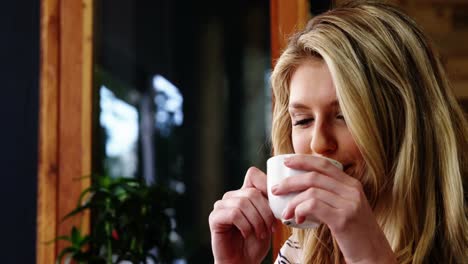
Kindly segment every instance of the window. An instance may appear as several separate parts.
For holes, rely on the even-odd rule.
[[[147,183],[167,185],[179,194],[175,208],[170,213],[174,219],[172,239],[178,244],[180,263],[207,263],[212,262],[208,217],[214,202],[222,197],[223,193],[240,187],[247,169],[253,165],[264,170],[266,158],[270,152],[268,138],[271,109],[271,100],[268,79],[271,65],[269,41],[269,1],[235,1],[224,3],[213,1],[116,1],[102,0],[95,3],[95,47],[94,78],[95,118],[93,161],[93,171],[118,176],[143,178]]]

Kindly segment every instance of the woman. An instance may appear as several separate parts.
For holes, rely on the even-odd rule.
[[[280,251],[277,262],[304,263],[467,263],[467,239],[466,188],[468,135],[466,119],[454,96],[439,59],[424,35],[413,21],[394,7],[381,3],[356,1],[313,18],[304,30],[293,37],[276,64],[271,79],[275,100],[273,115],[272,140],[275,155],[287,153],[308,154],[295,156],[286,162],[287,167],[308,171],[305,174],[287,179],[271,189],[275,195],[300,192],[283,213],[285,219],[294,217],[300,224],[308,215],[323,222],[319,228],[311,230],[293,230],[293,235]],[[242,189],[229,192],[215,204],[209,220],[212,238],[212,247],[216,263],[260,263],[268,252],[274,218],[268,205],[265,174],[256,168],[249,168]],[[324,156],[340,161],[345,169],[340,171],[314,156]]]

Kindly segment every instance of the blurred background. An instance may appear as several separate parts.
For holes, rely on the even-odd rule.
[[[208,218],[214,202],[222,197],[223,192],[241,187],[245,172],[249,166],[256,166],[264,170],[266,158],[270,152],[267,135],[271,109],[271,98],[268,83],[271,61],[270,57],[269,2],[259,0],[222,2],[209,0],[197,1],[152,1],[103,0],[95,2],[95,33],[94,83],[96,114],[93,160],[94,171],[123,177],[142,177],[149,183],[167,185],[179,194],[174,212],[176,238],[187,262],[212,263]]]
[[[240,187],[246,170],[252,165],[265,170],[265,162],[270,153],[269,136],[271,117],[271,94],[268,82],[272,61],[276,56],[272,40],[279,29],[272,27],[276,12],[286,11],[290,5],[302,6],[307,18],[325,11],[332,5],[332,1],[306,0],[285,1],[261,0],[245,0],[225,2],[210,0],[191,1],[149,0],[94,0],[85,2],[92,5],[92,37],[91,80],[90,124],[92,143],[90,147],[91,172],[117,177],[138,178],[148,183],[167,186],[176,193],[174,208],[169,213],[173,220],[171,240],[177,245],[178,263],[212,263],[208,217],[214,202],[222,197],[223,193]],[[0,50],[1,68],[0,74],[4,83],[1,107],[6,126],[2,129],[1,145],[3,149],[1,159],[5,186],[0,198],[4,213],[0,220],[1,233],[5,235],[0,247],[1,263],[34,263],[38,248],[43,246],[36,236],[40,219],[38,206],[49,206],[37,202],[44,189],[38,189],[38,165],[41,161],[39,129],[45,124],[39,118],[42,107],[39,101],[45,90],[39,86],[41,60],[46,52],[40,41],[41,4],[43,17],[46,4],[52,2],[57,7],[61,1],[29,0],[27,4],[8,1],[0,13],[0,28],[5,40]],[[420,24],[439,50],[460,103],[468,110],[468,0],[393,0]],[[65,52],[74,52],[72,43],[59,43],[63,62]],[[66,170],[72,163],[67,160],[67,164],[48,168],[53,172]],[[64,79],[58,82],[63,91],[70,90]],[[59,109],[71,109],[72,104],[62,103]],[[52,192],[61,203],[68,199]],[[60,132],[50,140],[66,137]],[[66,145],[64,151],[73,151],[73,145]],[[58,155],[57,162],[66,160],[63,155]],[[59,172],[57,182],[65,182]],[[65,26],[52,19],[49,23]],[[54,112],[46,112],[43,116],[53,116]],[[63,35],[80,33],[73,31]],[[271,262],[271,255],[265,262]]]
[[[211,262],[210,239],[207,219],[213,204],[225,191],[240,188],[246,170],[250,165],[265,169],[265,161],[270,152],[268,137],[270,127],[271,97],[268,80],[271,69],[270,40],[270,2],[262,0],[220,2],[207,0],[199,1],[130,1],[100,0],[95,5],[95,34],[94,87],[99,105],[94,114],[99,116],[98,132],[100,141],[95,145],[94,170],[106,170],[113,176],[142,177],[148,182],[168,184],[180,194],[174,215],[177,225],[176,229],[185,259],[191,264],[197,260],[204,263]],[[468,8],[460,1],[393,1],[414,17],[439,46],[455,88],[461,96],[468,96],[466,72],[460,68],[467,68],[466,45],[460,45],[462,39],[468,45]],[[331,6],[331,1],[309,1],[309,17],[323,12]]]

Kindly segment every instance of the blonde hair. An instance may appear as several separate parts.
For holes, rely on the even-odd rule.
[[[468,229],[464,190],[466,186],[468,137],[467,121],[454,95],[437,55],[420,29],[410,18],[394,7],[383,3],[355,1],[344,6],[329,11],[312,19],[304,30],[292,37],[287,47],[278,60],[271,77],[274,99],[272,142],[275,154],[292,153],[291,122],[288,112],[289,82],[296,68],[307,59],[320,58],[326,63],[331,73],[338,99],[350,131],[366,162],[366,169],[361,181],[377,220],[386,236],[400,263],[419,263],[431,261],[449,263],[466,261]],[[323,225],[316,230],[297,232],[303,245],[303,263],[338,263],[342,261],[342,256],[327,227]]]

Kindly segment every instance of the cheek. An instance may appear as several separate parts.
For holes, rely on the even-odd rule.
[[[363,159],[362,155],[356,143],[352,137],[351,134],[348,133],[347,135],[342,137],[342,139],[343,139],[341,143],[342,149],[343,150],[354,160],[357,161],[362,161]]]
[[[308,139],[306,134],[298,132],[293,130],[291,135],[292,139],[293,147],[294,149],[294,153],[303,154],[305,154],[309,152],[310,151],[309,142],[310,144],[310,139]]]

